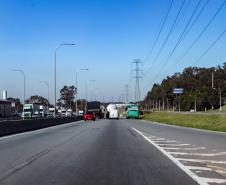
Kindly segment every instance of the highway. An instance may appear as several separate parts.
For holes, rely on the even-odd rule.
[[[167,185],[226,184],[226,134],[179,127],[137,120],[129,120],[121,119],[119,120],[101,120],[85,122],[81,121],[11,136],[0,138],[0,184],[11,185],[16,185],[20,184],[27,185],[100,185]]]

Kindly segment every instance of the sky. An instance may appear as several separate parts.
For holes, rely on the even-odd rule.
[[[54,101],[54,50],[60,43],[75,43],[75,46],[65,46],[57,49],[57,90],[59,96],[59,90],[65,85],[75,85],[75,75],[78,71],[78,98],[85,98],[86,86],[88,86],[88,100],[115,101],[125,99],[125,85],[129,83],[129,100],[134,100],[135,85],[133,65],[130,65],[135,59],[139,59],[143,62],[140,82],[141,98],[143,98],[154,83],[159,83],[167,76],[181,71],[186,67],[190,66],[207,67],[222,65],[226,60],[225,44],[226,40],[226,34],[195,64],[197,60],[202,54],[226,28],[226,4],[220,11],[195,45],[183,59],[179,60],[182,55],[202,31],[225,0],[209,0],[208,4],[190,31],[186,33],[170,59],[166,62],[167,57],[174,47],[183,31],[199,0],[186,0],[181,12],[169,38],[156,61],[155,59],[167,35],[184,0],[174,0],[171,11],[158,40],[151,53],[149,53],[156,38],[168,10],[171,0],[0,0],[0,75],[0,92],[7,89],[8,97],[19,97],[23,101],[23,79],[20,73],[12,71],[12,69],[22,69],[26,76],[26,98],[32,95],[39,95],[47,97],[47,87],[39,81],[48,81],[50,88],[50,102]],[[192,20],[195,18],[207,0],[202,0]],[[88,68],[88,71],[81,71],[82,68]]]

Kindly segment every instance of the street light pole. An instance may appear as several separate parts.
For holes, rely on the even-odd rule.
[[[48,92],[48,97],[47,95],[48,100],[47,109],[47,113],[49,113],[49,83],[46,81],[40,81],[40,83],[42,83],[46,85]]]
[[[89,82],[93,82],[92,83],[96,82],[96,80],[89,80]],[[91,99],[95,98],[93,96],[93,92],[92,94],[91,97],[92,95]]]
[[[85,90],[86,95],[85,108],[85,114],[87,110],[87,100],[88,102],[87,97],[87,83],[86,81]]]
[[[78,71],[76,71],[76,92],[75,96],[76,102],[76,117],[78,114],[78,102],[77,104],[78,96],[77,98],[78,92],[78,83],[77,85],[78,79]],[[79,70],[81,71],[87,71],[90,69],[86,68],[82,68],[82,69]]]
[[[25,103],[25,82],[26,80],[24,71],[19,69],[13,69],[13,71],[18,72],[20,72],[22,74],[23,78],[24,89],[23,92],[23,99],[24,101],[23,102]]]
[[[25,84],[26,80],[26,79],[24,71],[19,69],[13,69],[13,71],[21,73],[23,77],[23,83],[24,87],[23,92],[23,101],[25,105],[25,86],[26,82]],[[23,120],[24,118],[24,113],[23,115]],[[24,111],[23,110],[23,112],[24,112]]]
[[[59,45],[55,48],[54,54],[55,58],[55,66],[54,70],[55,68],[54,73],[54,86],[55,84],[54,93],[55,96],[54,101],[54,119],[56,116],[56,93],[57,89],[56,91],[57,86],[56,88],[57,85],[56,82],[57,84],[56,79],[56,67],[57,55],[57,51],[60,47],[65,46],[71,46],[76,44],[73,43],[63,43]]]

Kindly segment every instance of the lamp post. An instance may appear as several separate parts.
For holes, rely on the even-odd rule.
[[[23,83],[24,85],[23,98],[25,104],[25,81],[26,79],[24,71],[19,69],[13,69],[13,71],[21,73],[23,77]]]
[[[47,109],[47,113],[49,113],[49,83],[46,81],[40,81],[40,83],[44,83],[42,84],[46,85],[48,92],[47,96],[48,95],[47,97],[48,99]]]
[[[95,83],[97,81],[95,80],[89,80],[90,83]],[[94,100],[93,93],[90,95],[92,96],[91,99]]]
[[[76,102],[76,117],[78,114],[78,110],[77,112],[78,108],[77,100],[78,98],[77,99],[78,91],[78,83],[77,85],[78,79],[78,71],[76,71],[76,92],[75,96]],[[87,71],[90,69],[86,68],[82,68],[82,69],[79,70],[81,71]]]
[[[54,106],[54,119],[56,116],[56,85],[57,87],[56,80],[56,67],[57,55],[57,51],[60,47],[65,46],[72,46],[76,44],[72,43],[63,43],[61,44],[60,44],[56,47],[54,53],[55,59],[55,63],[54,78],[54,82],[55,86],[54,93],[55,91]]]
[[[24,71],[19,69],[13,69],[13,71],[21,73],[23,77],[23,83],[24,87],[23,92],[23,101],[25,104],[25,85],[26,79]],[[24,113],[23,115],[23,120],[24,118]],[[23,110],[23,112],[24,112],[24,111]]]
[[[85,85],[86,91],[86,98],[85,109],[85,113],[87,109],[88,93],[87,91],[88,91],[87,83],[86,81],[86,87]],[[95,82],[97,80],[90,80],[87,82]]]

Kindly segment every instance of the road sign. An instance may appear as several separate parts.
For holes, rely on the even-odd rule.
[[[174,88],[173,91],[174,94],[182,94],[184,92],[184,88]]]

